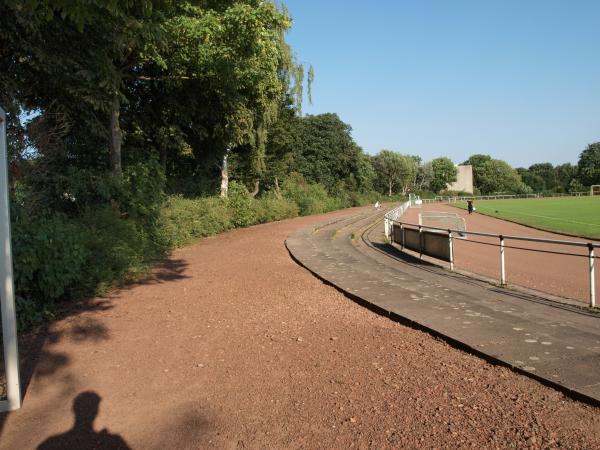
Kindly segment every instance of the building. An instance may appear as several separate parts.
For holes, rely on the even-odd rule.
[[[457,165],[457,181],[453,183],[447,185],[447,190],[451,191],[460,192],[465,192],[473,195],[473,173],[471,165]]]

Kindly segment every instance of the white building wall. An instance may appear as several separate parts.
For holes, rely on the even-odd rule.
[[[453,183],[447,185],[447,189],[451,191],[455,191],[459,192],[461,191],[472,194],[473,192],[473,174],[471,165],[457,165],[457,181]]]

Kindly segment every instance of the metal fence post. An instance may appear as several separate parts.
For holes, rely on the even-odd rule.
[[[420,259],[422,259],[423,252],[422,231],[422,226],[419,226],[419,245],[420,255]]]
[[[594,250],[594,246],[592,243],[588,243],[589,255],[589,260],[590,282],[590,307],[595,307],[595,265]]]
[[[401,242],[401,248],[403,251],[404,247],[404,228],[402,223],[400,223]]]
[[[501,269],[500,284],[505,286],[506,282],[505,267],[504,246],[504,237],[501,235],[499,236],[500,240],[500,251]]]
[[[449,245],[449,249],[450,269],[452,272],[454,269],[454,263],[453,246],[453,242],[452,231],[448,230]]]

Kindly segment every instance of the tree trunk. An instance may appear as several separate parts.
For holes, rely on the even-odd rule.
[[[393,183],[391,180],[389,183],[389,191],[388,196],[391,197],[392,195],[392,191]]]
[[[278,180],[278,177],[275,177],[275,191],[276,197],[280,199],[281,197],[281,193]]]
[[[259,180],[255,180],[255,184],[254,189],[250,194],[252,198],[255,198],[259,191],[259,186],[260,182]]]
[[[114,176],[120,179],[122,176],[122,161],[121,150],[122,136],[119,122],[120,118],[120,103],[117,96],[113,101],[110,117],[110,147],[111,169]]]
[[[223,158],[223,162],[221,168],[221,183],[220,196],[223,198],[227,198],[228,192],[228,157],[229,149],[227,149]]]

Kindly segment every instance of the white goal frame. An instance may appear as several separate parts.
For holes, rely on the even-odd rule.
[[[591,185],[590,190],[590,196],[599,195],[600,195],[600,185]]]

